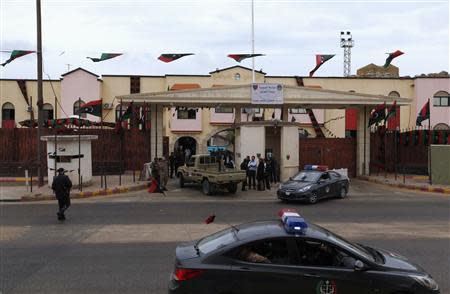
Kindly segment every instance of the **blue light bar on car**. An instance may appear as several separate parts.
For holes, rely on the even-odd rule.
[[[300,234],[304,233],[304,231],[308,226],[306,222],[294,209],[288,209],[290,208],[286,209],[282,209],[278,212],[278,216],[279,216],[284,226],[285,230],[289,233]]]
[[[324,171],[328,170],[328,166],[324,165],[304,165],[304,170],[313,170]]]

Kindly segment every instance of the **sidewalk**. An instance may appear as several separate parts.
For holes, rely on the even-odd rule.
[[[373,174],[369,176],[362,176],[358,178],[368,181],[386,185],[399,188],[429,192],[441,193],[450,195],[450,185],[430,185],[428,176],[413,175],[409,175],[397,174],[397,179],[395,179],[395,174],[388,174],[380,173],[379,175]]]
[[[124,174],[121,178],[121,185],[119,185],[119,175],[113,175],[107,176],[107,189],[101,187],[101,180],[100,176],[93,176],[91,185],[83,187],[83,191],[81,193],[76,186],[71,192],[71,198],[84,198],[102,195],[108,195],[141,190],[146,189],[148,182],[144,181],[138,181],[138,175],[137,175],[134,183],[132,174]],[[25,178],[0,178],[0,201],[27,201],[50,200],[56,199],[52,190],[48,187],[46,178],[44,180],[45,185],[39,188],[33,179],[33,193],[30,192],[30,187],[25,187]]]

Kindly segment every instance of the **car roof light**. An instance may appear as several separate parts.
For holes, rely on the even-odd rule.
[[[328,170],[328,166],[324,165],[304,165],[304,170],[313,170],[322,171],[326,171]]]
[[[293,209],[288,208],[286,209],[282,209],[277,213],[280,218],[286,231],[286,232],[290,233],[299,234],[303,234],[305,229],[307,229],[308,226],[306,222],[303,217],[302,217]]]

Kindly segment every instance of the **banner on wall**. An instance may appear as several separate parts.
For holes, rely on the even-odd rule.
[[[283,98],[283,88],[282,84],[266,83],[254,83],[252,85],[251,92],[252,104],[279,104],[277,105],[283,104],[284,99]]]

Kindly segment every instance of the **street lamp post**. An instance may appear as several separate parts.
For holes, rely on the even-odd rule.
[[[350,76],[351,72],[351,49],[354,45],[354,41],[352,38],[350,31],[341,31],[340,34],[340,47],[345,49],[344,50],[344,77],[346,77]]]

